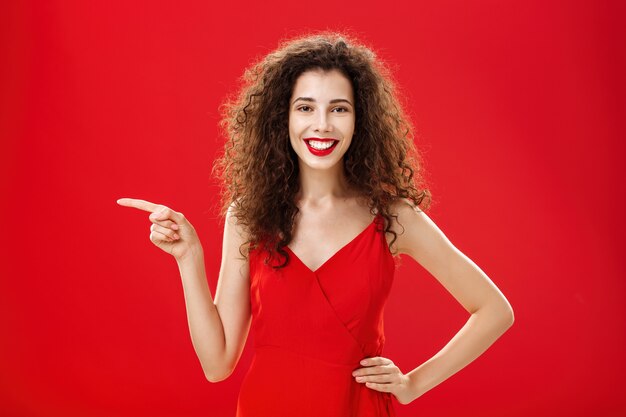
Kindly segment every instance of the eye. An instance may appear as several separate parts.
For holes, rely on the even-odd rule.
[[[301,110],[307,108],[305,109],[310,109],[310,107],[306,105],[298,107],[298,110]]]
[[[332,110],[342,110],[342,112],[348,112],[348,109],[344,107],[337,107],[334,109]]]

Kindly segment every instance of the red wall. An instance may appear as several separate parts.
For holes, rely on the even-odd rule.
[[[150,243],[148,214],[116,205],[118,197],[143,198],[181,210],[196,227],[204,246],[211,289],[214,295],[220,259],[221,226],[211,207],[217,202],[216,189],[209,179],[211,163],[223,139],[217,135],[218,106],[251,60],[275,48],[280,38],[310,29],[351,29],[390,63],[406,96],[424,154],[436,202],[429,214],[456,246],[476,262],[500,288],[514,307],[516,322],[508,332],[472,364],[409,405],[395,404],[399,416],[616,416],[626,412],[624,389],[625,309],[624,252],[624,159],[626,46],[624,2],[556,1],[408,2],[388,8],[356,2],[257,2],[243,9],[237,1],[214,7],[207,2],[140,2],[29,1],[4,6],[0,19],[0,126],[1,248],[0,257],[0,416],[233,416],[239,385],[252,357],[249,345],[232,378],[214,385],[205,380],[189,338],[181,283],[175,261]],[[436,280],[410,258],[404,256],[386,313],[387,355],[406,373],[435,354],[469,317]]]

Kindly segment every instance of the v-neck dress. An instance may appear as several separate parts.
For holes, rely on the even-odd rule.
[[[237,417],[347,417],[351,416],[370,417],[395,416],[391,393],[377,391],[356,380],[352,375],[353,370],[365,367],[359,363],[364,358],[382,356],[384,343],[383,310],[391,288],[395,270],[395,262],[387,244],[383,229],[383,217],[378,213],[373,221],[361,232],[313,272],[287,247],[290,260],[285,267],[275,270],[264,264],[266,253],[257,249],[250,251],[250,298],[252,314],[251,334],[254,340],[254,357],[242,383],[237,404]],[[276,265],[284,262],[282,257],[271,262]]]

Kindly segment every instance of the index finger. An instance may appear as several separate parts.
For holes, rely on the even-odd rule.
[[[117,200],[117,204],[124,206],[131,207],[150,212],[154,212],[158,209],[162,208],[162,206],[143,200],[139,199],[126,198],[122,198]]]
[[[383,357],[377,356],[375,357],[369,357],[364,359],[359,362],[363,365],[365,365],[372,366],[380,364],[385,364],[385,363],[388,359]]]

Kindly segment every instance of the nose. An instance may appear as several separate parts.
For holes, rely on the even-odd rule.
[[[316,131],[330,131],[332,130],[332,126],[326,113],[327,112],[318,112],[319,116],[317,120],[317,126],[315,130]]]

